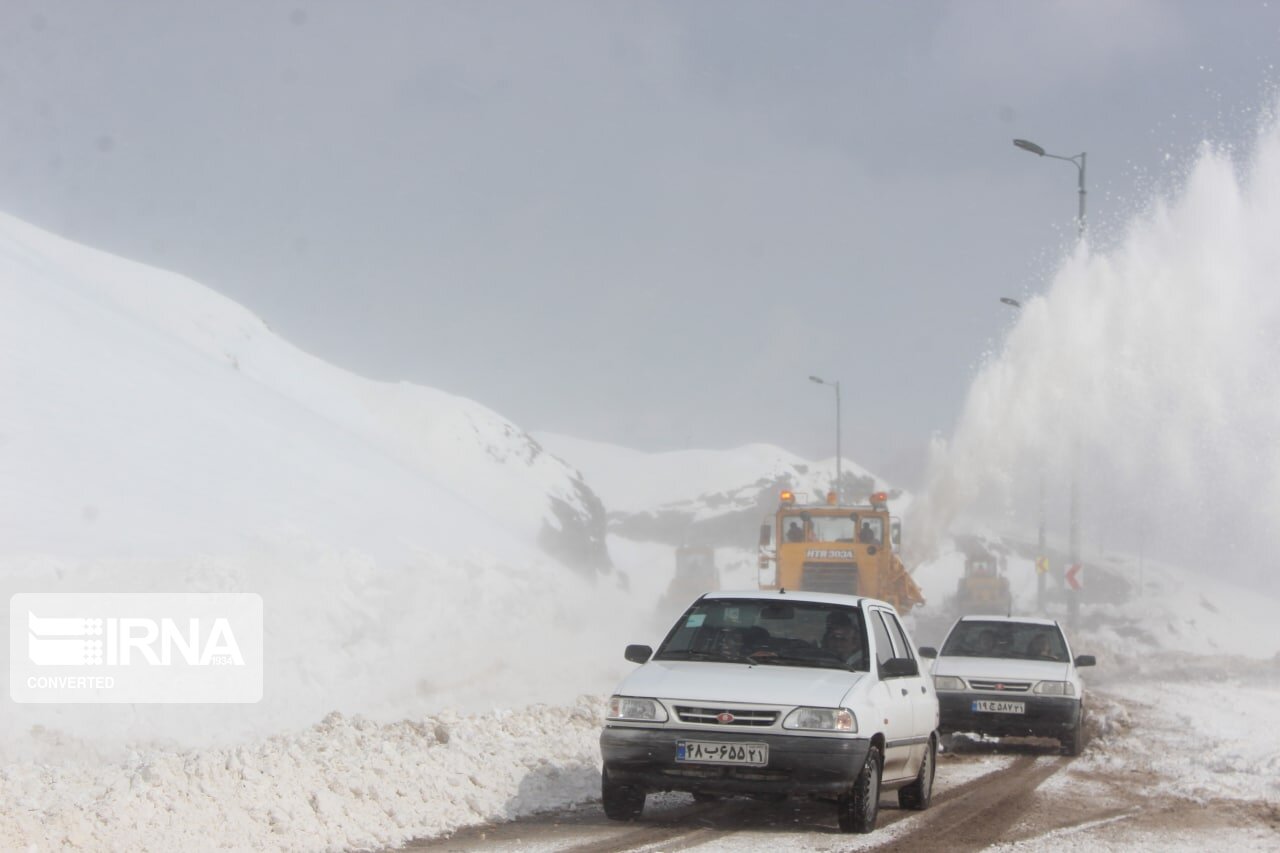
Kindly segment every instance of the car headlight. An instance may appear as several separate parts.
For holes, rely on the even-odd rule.
[[[858,729],[855,715],[850,710],[843,708],[824,708],[802,707],[794,710],[784,719],[783,728],[797,730],[818,730],[856,733]]]
[[[1043,695],[1066,696],[1075,696],[1075,690],[1074,685],[1070,682],[1062,681],[1042,681],[1037,683],[1033,689],[1034,693]]]
[[[607,718],[611,720],[619,720],[653,722],[664,722],[668,721],[668,715],[664,707],[654,699],[622,696],[614,696],[610,698],[607,710]]]
[[[939,691],[958,691],[965,690],[966,686],[964,682],[961,678],[950,676],[934,676],[935,689]]]

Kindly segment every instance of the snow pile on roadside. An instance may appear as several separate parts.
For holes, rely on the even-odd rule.
[[[1111,688],[1111,697],[1122,698],[1130,707],[1128,722],[1116,725],[1117,714],[1105,711],[1099,735],[1073,767],[1073,772],[1126,771],[1137,773],[1153,792],[1181,796],[1201,802],[1219,798],[1280,802],[1280,731],[1275,726],[1275,708],[1280,699],[1280,672],[1262,670],[1258,673],[1270,678],[1241,680],[1239,676],[1214,681],[1201,678],[1185,681],[1144,681]]]
[[[334,713],[304,732],[239,746],[195,751],[137,748],[121,761],[103,764],[27,764],[0,766],[0,845],[1,849],[80,847],[91,849],[337,849],[399,844],[412,838],[445,834],[467,825],[515,817],[598,797],[602,697],[582,696],[572,706],[535,706],[468,717],[450,713],[386,724]]]

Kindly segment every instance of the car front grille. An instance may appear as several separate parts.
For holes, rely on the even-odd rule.
[[[681,722],[734,727],[768,727],[773,725],[778,717],[778,712],[766,710],[743,710],[682,706],[675,706],[676,713]],[[729,715],[730,719],[722,721],[718,718],[722,715]]]
[[[985,680],[969,679],[969,684],[972,689],[978,690],[1008,693],[1017,692],[1027,692],[1031,686],[1031,682]]]

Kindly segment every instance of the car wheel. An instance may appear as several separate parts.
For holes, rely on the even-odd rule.
[[[1084,731],[1083,708],[1078,717],[1077,722],[1068,736],[1060,739],[1062,755],[1077,756],[1083,751],[1084,743]]]
[[[720,798],[718,795],[704,792],[694,792],[692,795],[695,802],[704,803],[717,802]]]
[[[905,809],[918,810],[926,810],[931,803],[932,790],[936,765],[936,742],[931,735],[917,777],[913,783],[899,790],[898,797],[900,806]]]
[[[641,816],[647,796],[643,790],[615,783],[610,780],[607,769],[603,769],[601,780],[601,793],[603,808],[606,816],[611,820],[628,821],[637,819]]]
[[[881,770],[881,760],[879,748],[873,745],[869,749],[864,763],[850,790],[840,796],[837,802],[838,820],[840,831],[847,832],[869,833],[874,830],[878,813]]]

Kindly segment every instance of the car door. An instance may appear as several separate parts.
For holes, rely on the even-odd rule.
[[[928,746],[928,738],[938,725],[938,707],[932,684],[932,678],[917,656],[911,639],[895,612],[885,614],[891,636],[900,643],[904,655],[916,661],[918,675],[911,677],[904,677],[898,681],[909,693],[913,710],[912,756],[908,764],[917,770]]]
[[[868,615],[874,637],[877,671],[880,681],[878,688],[883,691],[884,717],[876,722],[881,725],[886,740],[883,773],[884,780],[888,781],[911,777],[916,768],[910,764],[913,754],[915,724],[913,712],[914,701],[911,692],[912,678],[888,675],[884,671],[884,666],[891,659],[904,656],[900,639],[895,643],[890,626],[892,617],[884,608],[872,607]]]

